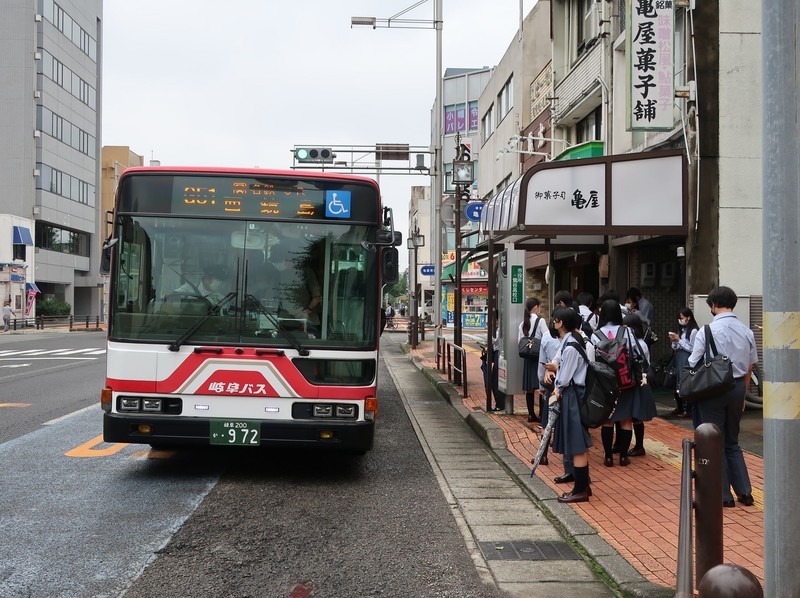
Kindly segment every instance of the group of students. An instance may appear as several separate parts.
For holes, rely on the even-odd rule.
[[[592,309],[593,297],[588,293],[579,294],[576,306],[569,291],[559,291],[554,298],[555,307],[549,322],[540,315],[541,305],[537,298],[527,298],[517,340],[527,337],[539,338],[541,343],[538,363],[526,359],[523,368],[523,381],[529,422],[536,422],[535,397],[538,390],[541,425],[547,426],[548,405],[555,401],[561,401],[559,419],[555,424],[552,450],[563,455],[564,474],[553,479],[557,483],[574,483],[572,490],[557,497],[560,503],[586,502],[592,494],[589,477],[588,454],[592,441],[588,431],[581,423],[578,401],[583,398],[588,362],[594,359],[595,348],[606,340],[624,335],[628,353],[637,364],[634,385],[620,391],[620,397],[611,418],[600,428],[605,467],[615,466],[614,454],[619,453],[619,466],[630,466],[630,457],[644,455],[644,423],[657,415],[654,395],[647,378],[650,356],[645,337],[644,321],[652,319],[652,307],[636,289],[630,289],[623,305],[613,290],[600,297],[597,314]],[[733,364],[736,385],[733,390],[695,404],[691,414],[695,426],[705,422],[716,423],[724,435],[725,465],[723,475],[723,506],[735,507],[731,485],[743,506],[753,505],[750,481],[738,441],[739,425],[752,365],[757,362],[754,334],[731,313],[737,302],[736,294],[729,287],[718,287],[708,294],[707,303],[715,317],[710,326],[718,352],[729,356]],[[687,364],[693,367],[704,358],[706,340],[704,331],[698,325],[690,308],[679,309],[678,330],[669,334],[677,371]],[[685,416],[689,407],[680,399],[680,388],[676,385],[675,394],[677,406],[672,415]],[[540,464],[548,464],[546,450]]]

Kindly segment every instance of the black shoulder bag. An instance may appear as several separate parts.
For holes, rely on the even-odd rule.
[[[732,364],[728,356],[718,354],[709,325],[704,325],[704,331],[706,340],[705,353],[702,361],[698,362],[694,367],[688,365],[684,367],[680,374],[679,394],[684,400],[695,402],[722,394],[732,388],[735,383],[732,368]]]

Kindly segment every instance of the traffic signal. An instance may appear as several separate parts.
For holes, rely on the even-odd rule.
[[[331,148],[321,147],[303,147],[294,149],[294,155],[296,160],[301,163],[332,163],[335,157],[335,155]]]

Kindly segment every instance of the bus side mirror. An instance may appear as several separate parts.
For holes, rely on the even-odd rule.
[[[393,247],[384,247],[382,254],[382,282],[385,284],[393,284],[398,282],[399,278],[399,254],[397,249]]]
[[[112,239],[109,237],[103,245],[99,270],[100,274],[107,275],[110,273],[111,257],[113,246],[117,243],[118,239]]]

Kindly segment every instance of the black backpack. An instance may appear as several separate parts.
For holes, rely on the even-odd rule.
[[[616,372],[618,385],[620,390],[626,390],[637,386],[631,354],[628,348],[626,327],[621,325],[618,328],[614,338],[610,338],[598,329],[593,334],[601,341],[595,345],[595,356],[596,360],[609,366]]]
[[[582,425],[589,428],[596,428],[607,422],[614,410],[620,395],[615,371],[609,366],[601,362],[589,361],[584,348],[579,343],[569,342],[566,346],[572,346],[576,348],[587,364],[587,370],[584,397],[578,400],[579,412]]]
[[[581,316],[581,321],[580,328],[583,333],[587,339],[590,339],[594,331],[588,321]]]
[[[538,364],[541,342],[541,337],[536,338],[535,335],[537,331],[541,317],[537,315],[534,325],[530,332],[529,336],[525,336],[519,341],[518,350],[520,358],[531,360]]]

